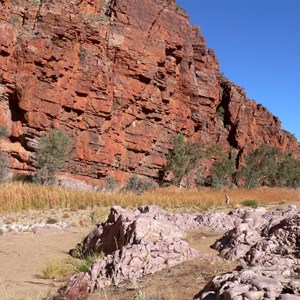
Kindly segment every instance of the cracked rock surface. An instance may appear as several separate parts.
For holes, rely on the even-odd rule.
[[[241,223],[237,226],[228,232],[211,247],[218,250],[223,257],[227,259],[240,261],[241,265],[236,271],[218,276],[214,278],[207,284],[205,288],[196,295],[194,299],[204,299],[208,300],[221,299],[254,299],[300,299],[300,282],[299,278],[300,270],[300,220],[299,209],[295,206],[290,206],[287,208],[282,208],[269,212],[263,209],[248,211],[244,212]]]

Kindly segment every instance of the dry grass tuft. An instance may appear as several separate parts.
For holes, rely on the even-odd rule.
[[[167,209],[187,211],[195,211],[221,208],[225,206],[225,194],[230,195],[230,206],[235,207],[241,206],[242,202],[249,199],[256,201],[258,205],[276,204],[300,201],[300,189],[275,188],[239,189],[231,189],[213,190],[209,188],[195,189],[188,190],[175,188],[162,188],[146,192],[141,195],[129,192],[116,194],[110,194],[93,191],[88,192],[68,190],[53,186],[44,186],[28,183],[12,182],[1,185],[0,190],[0,212],[17,211],[32,209],[67,208],[74,210],[90,207],[109,207],[113,205],[120,205],[126,207],[135,207],[141,205],[146,205],[155,204]]]
[[[42,270],[40,274],[38,274],[38,277],[45,279],[49,279],[63,282],[67,280],[73,273],[75,273],[74,269],[72,267],[69,259],[55,259],[57,260],[52,260],[47,263],[47,264]]]
[[[89,270],[93,263],[95,259],[103,258],[103,254],[97,254],[80,259],[69,258],[65,259],[58,259],[49,261],[45,267],[41,271],[38,277],[45,279],[49,279],[57,281],[64,282],[68,280],[72,274],[80,272],[85,272]]]

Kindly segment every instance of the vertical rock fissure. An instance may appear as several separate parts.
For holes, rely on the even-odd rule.
[[[223,82],[221,83],[222,93],[222,99],[219,106],[217,112],[221,107],[223,108],[224,122],[224,127],[228,128],[229,130],[227,140],[230,146],[234,148],[238,149],[238,143],[236,139],[236,137],[237,127],[238,123],[233,123],[231,120],[230,116],[229,103],[231,102],[230,89],[227,82]]]
[[[11,117],[12,121],[15,122],[19,121],[22,123],[26,122],[25,121],[24,117],[25,111],[21,110],[18,103],[18,97],[16,92],[14,92],[8,95],[8,97],[9,111],[10,109]]]

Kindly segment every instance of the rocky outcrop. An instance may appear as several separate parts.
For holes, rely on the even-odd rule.
[[[228,232],[212,246],[217,249],[224,258],[240,261],[241,265],[236,271],[218,276],[212,279],[200,293],[194,299],[229,299],[300,299],[300,282],[299,278],[300,270],[300,258],[299,254],[300,246],[300,223],[299,210],[295,206],[291,206],[286,209],[278,209],[269,213],[263,209],[246,212],[242,218],[243,220],[239,225]]]
[[[252,300],[267,299],[290,300],[300,300],[300,280],[292,280],[288,277],[279,274],[274,272],[275,267],[269,271],[264,269],[258,268],[243,269],[222,275],[214,277],[199,294],[194,297],[195,300],[233,299],[239,300],[246,299]]]
[[[174,266],[188,259],[199,256],[198,251],[189,247],[188,243],[184,239],[185,234],[183,229],[176,225],[172,220],[168,219],[167,215],[155,206],[151,206],[141,207],[134,211],[127,210],[117,206],[112,208],[109,217],[105,223],[96,227],[84,240],[82,250],[84,256],[97,253],[104,253],[104,258],[95,260],[92,266],[88,272],[75,274],[70,279],[66,288],[61,290],[61,294],[64,299],[78,299],[81,297],[86,297],[88,293],[93,292],[106,286],[112,284],[118,285],[120,281],[136,278],[146,274],[150,274],[161,270],[165,268]],[[190,214],[189,219],[190,225],[195,217]]]
[[[229,216],[223,213],[219,212],[204,214],[172,214],[162,210],[156,206],[148,206],[140,207],[133,211],[116,206],[111,208],[110,214],[106,222],[96,226],[84,240],[82,244],[77,249],[81,249],[83,256],[88,256],[92,254],[103,253],[104,257],[100,259],[96,259],[88,272],[82,273],[78,273],[71,277],[66,288],[61,290],[61,296],[65,299],[77,299],[113,283],[117,285],[124,280],[133,279],[171,267],[193,258],[198,257],[205,259],[210,259],[206,254],[200,253],[196,250],[190,247],[185,240],[186,231],[192,229],[207,227],[208,223],[213,230],[221,231],[225,228],[232,228],[242,220],[237,215],[233,214]],[[76,249],[72,249],[70,254],[76,254]]]
[[[10,153],[10,166],[12,170],[30,172],[34,170],[33,159],[37,138],[45,134],[50,127],[61,128],[74,137],[75,151],[64,171],[74,177],[95,180],[110,176],[122,181],[134,174],[151,177],[158,180],[165,163],[165,155],[172,146],[172,135],[180,132],[189,138],[207,143],[220,143],[224,149],[236,148],[238,159],[263,143],[299,154],[299,144],[293,136],[281,129],[280,121],[265,108],[248,99],[244,90],[219,75],[219,65],[212,49],[208,49],[198,27],[191,26],[187,14],[172,0],[99,0],[45,1],[9,0],[0,2],[0,124],[9,130],[9,138],[1,141],[1,149]]]

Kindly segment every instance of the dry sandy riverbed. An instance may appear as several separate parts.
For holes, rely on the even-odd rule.
[[[0,278],[1,282],[0,291],[0,299],[8,299],[19,296],[37,295],[50,289],[54,290],[60,285],[50,280],[45,280],[41,279],[37,276],[41,270],[47,263],[51,259],[67,258],[68,254],[68,250],[78,243],[86,233],[87,229],[77,228],[68,228],[70,229],[41,230],[34,233],[10,233],[0,236],[0,263],[1,269]]]

